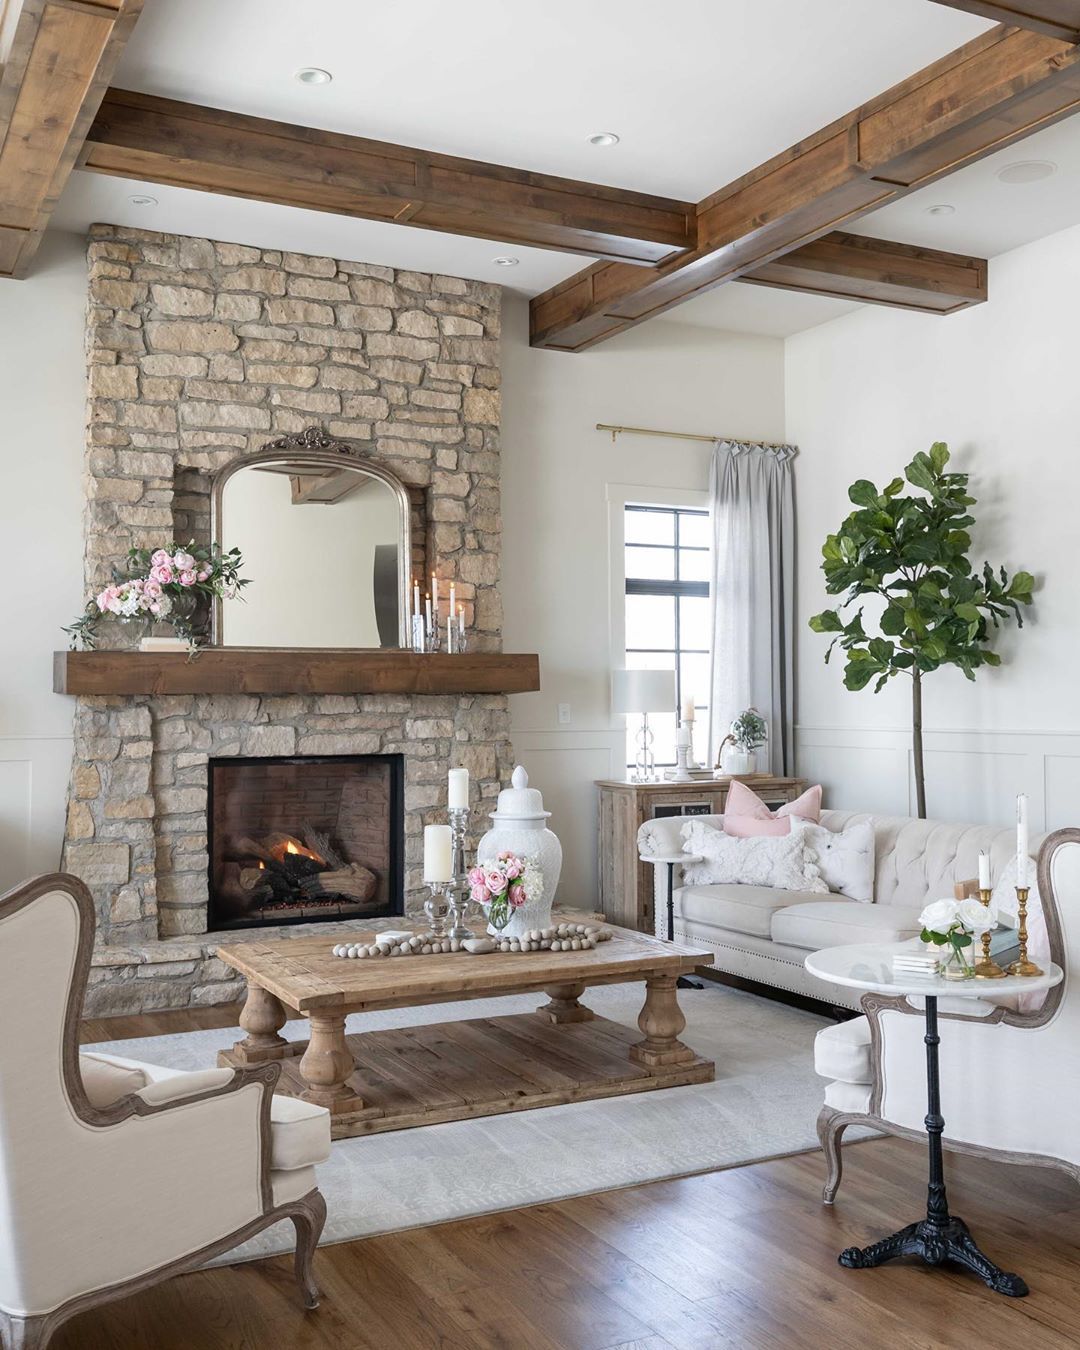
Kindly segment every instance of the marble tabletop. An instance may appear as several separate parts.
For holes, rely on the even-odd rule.
[[[892,969],[892,956],[897,952],[911,953],[923,951],[923,943],[909,942],[843,945],[820,950],[805,957],[805,967],[813,975],[839,985],[887,994],[984,998],[1034,992],[1056,986],[1063,978],[1063,969],[1052,963],[1045,963],[1042,976],[1008,976],[994,980],[978,979],[959,980],[922,976]]]

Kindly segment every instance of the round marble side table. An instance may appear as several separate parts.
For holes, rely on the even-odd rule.
[[[927,1075],[928,1196],[926,1216],[867,1248],[848,1248],[839,1255],[839,1264],[852,1269],[873,1268],[899,1256],[917,1256],[933,1267],[951,1260],[978,1275],[994,1291],[1018,1298],[1028,1294],[1028,1286],[1019,1275],[1003,1272],[980,1250],[963,1220],[949,1213],[944,1177],[941,1139],[945,1124],[940,1105],[938,997],[982,997],[1034,992],[1057,985],[1064,978],[1062,968],[1049,963],[1043,975],[1030,977],[1009,976],[992,981],[918,977],[892,970],[892,959],[898,944],[860,944],[823,949],[804,958],[807,971],[824,980],[865,991],[924,998]]]

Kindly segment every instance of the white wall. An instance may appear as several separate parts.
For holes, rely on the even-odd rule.
[[[1080,490],[1080,385],[1077,375],[1075,317],[1080,307],[1080,229],[1071,229],[991,261],[989,303],[943,319],[870,307],[787,340],[786,349],[787,436],[801,446],[798,498],[799,534],[798,760],[800,772],[824,781],[831,805],[907,813],[913,804],[909,763],[910,683],[898,679],[880,695],[843,689],[841,662],[824,667],[825,639],[807,631],[804,619],[827,605],[819,566],[821,542],[848,512],[846,488],[858,476],[885,483],[934,439],[948,441],[957,468],[971,471],[977,526],[971,557],[1031,571],[1042,580],[1023,632],[1010,629],[996,643],[1005,664],[981,671],[972,685],[957,671],[939,670],[924,686],[929,815],[955,820],[1009,821],[1017,790],[1031,794],[1033,813],[1049,828],[1075,823],[1080,812],[1080,700],[1076,695],[1080,640],[1076,505]]]
[[[508,296],[504,310],[502,459],[504,648],[541,653],[541,692],[512,697],[513,747],[543,793],[566,854],[560,900],[592,904],[596,897],[596,778],[625,776],[623,720],[611,716],[612,618],[608,499],[630,484],[659,499],[672,490],[703,491],[707,486],[709,445],[620,435],[616,443],[593,428],[601,422],[774,440],[783,439],[783,343],[776,339],[726,333],[656,320],[578,356],[528,348],[526,303]],[[570,726],[558,725],[557,704],[570,704]]]
[[[84,358],[83,350],[86,274],[84,241],[73,234],[47,234],[38,254],[32,281],[0,283],[0,416],[3,489],[0,493],[0,549],[3,555],[4,599],[0,643],[0,891],[32,874],[59,867],[65,797],[71,758],[72,700],[52,694],[52,652],[67,645],[61,630],[82,608],[82,475],[85,439]]]

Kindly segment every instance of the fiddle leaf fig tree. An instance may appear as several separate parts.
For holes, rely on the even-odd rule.
[[[813,631],[835,635],[826,655],[827,662],[837,644],[847,654],[843,681],[849,690],[862,690],[873,682],[875,694],[898,674],[912,679],[913,744],[918,814],[926,815],[922,725],[922,684],[924,676],[947,664],[960,668],[970,681],[981,666],[999,666],[1001,657],[990,648],[995,629],[1014,618],[1022,628],[1022,607],[1031,603],[1035,578],[1020,570],[1010,580],[1004,568],[984,563],[981,572],[974,571],[968,557],[975,499],[968,493],[969,474],[946,472],[950,456],[944,442],[916,455],[904,472],[880,491],[865,478],[851,485],[848,496],[856,508],[824,543],[822,566],[829,595],[844,595],[837,609],[823,611],[808,620]],[[864,597],[874,597],[869,614],[863,605],[849,618],[841,613]],[[921,495],[904,495],[905,480]]]

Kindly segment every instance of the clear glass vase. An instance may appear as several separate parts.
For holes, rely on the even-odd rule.
[[[957,947],[950,943],[946,943],[941,949],[941,972],[944,978],[951,980],[965,980],[974,978],[973,946]]]

